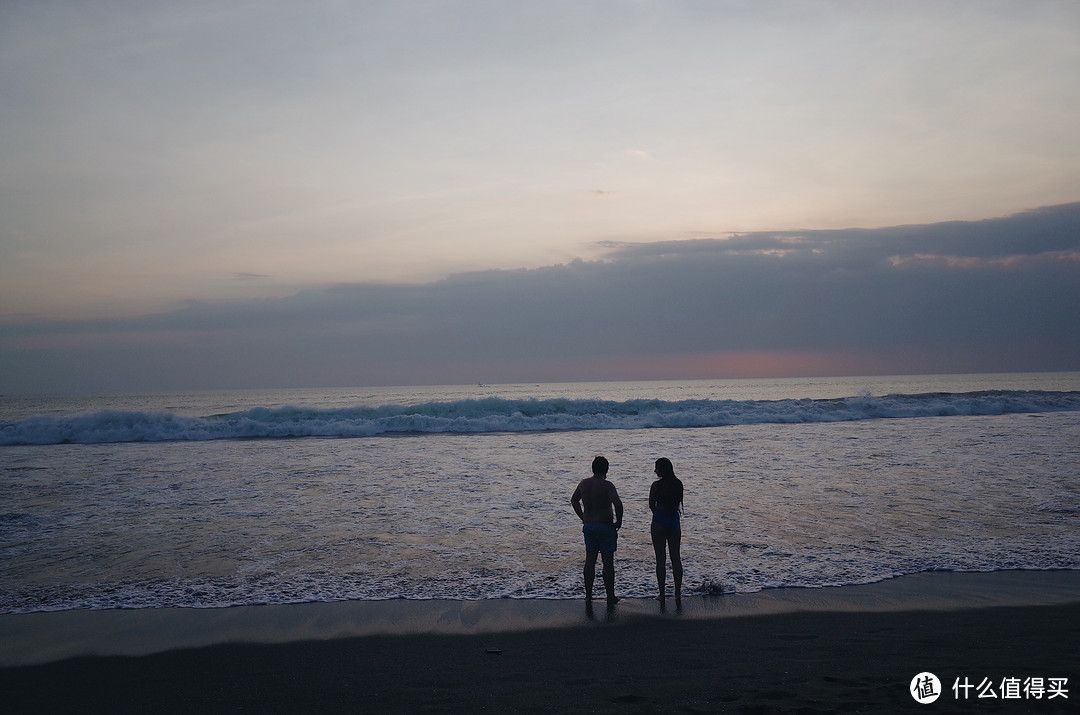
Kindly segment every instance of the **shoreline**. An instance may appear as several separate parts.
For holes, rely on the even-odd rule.
[[[775,598],[718,598],[719,608],[702,608],[705,597],[687,598],[683,614],[664,614],[640,601],[618,603],[611,616],[599,607],[588,621],[582,602],[547,602],[576,612],[573,623],[559,624],[546,607],[530,622],[527,602],[460,603],[439,615],[410,608],[418,602],[393,602],[402,612],[427,613],[394,632],[295,640],[315,626],[333,631],[330,611],[281,606],[278,622],[305,621],[285,642],[234,642],[225,632],[212,635],[216,645],[185,647],[137,656],[81,656],[38,665],[0,668],[0,685],[7,713],[297,713],[433,713],[456,712],[575,713],[779,713],[914,712],[923,707],[912,698],[912,682],[928,671],[939,679],[938,700],[926,708],[936,713],[1073,713],[1080,694],[1080,602],[1076,588],[1078,572],[1012,573],[1000,574],[928,574],[821,595],[784,593]],[[165,635],[167,619],[143,631]],[[194,623],[183,618],[168,625],[174,629]]]
[[[669,598],[663,613],[658,602],[651,599],[624,599],[611,610],[599,603],[588,609],[582,600],[499,599],[472,601],[420,600],[362,601],[250,606],[200,609],[176,608],[95,611],[89,610],[0,615],[0,668],[46,664],[76,657],[140,656],[230,644],[282,644],[389,636],[484,635],[587,627],[597,625],[696,622],[797,614],[869,614],[1080,605],[1080,570],[1046,571],[930,572],[902,576],[871,584],[815,588],[776,588],[753,593],[684,597],[681,610]]]

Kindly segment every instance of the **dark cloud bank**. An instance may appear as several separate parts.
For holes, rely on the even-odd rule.
[[[608,245],[607,259],[530,270],[465,273],[428,285],[336,285],[282,299],[241,304],[203,304],[166,314],[116,321],[7,324],[0,337],[3,392],[129,390],[580,379],[634,376],[602,374],[602,365],[634,358],[657,366],[663,356],[722,353],[848,353],[871,357],[894,372],[1080,370],[1080,202],[1028,211],[1004,218],[877,229],[762,232],[715,239]],[[652,373],[640,378],[687,377]]]

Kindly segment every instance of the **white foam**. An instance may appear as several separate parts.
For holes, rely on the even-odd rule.
[[[811,423],[946,416],[981,416],[1080,410],[1080,392],[1016,391],[984,391],[958,394],[946,393],[852,397],[835,399],[743,400],[638,400],[616,401],[569,399],[472,399],[411,405],[325,409],[295,407],[255,408],[229,414],[190,418],[168,412],[107,410],[76,415],[42,416],[0,423],[0,445],[132,442],[261,438],[328,437],[369,437],[382,434],[469,433],[708,427],[733,425]]]

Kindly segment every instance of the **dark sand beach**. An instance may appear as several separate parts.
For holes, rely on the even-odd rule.
[[[536,712],[596,713],[695,712],[776,713],[885,712],[1048,713],[1076,712],[1080,671],[1080,572],[1004,572],[995,574],[922,574],[866,586],[685,599],[681,614],[670,604],[663,614],[655,602],[623,601],[611,611],[599,604],[589,614],[583,603],[562,601],[400,602],[302,605],[213,610],[74,612],[0,617],[3,655],[0,683],[7,712],[185,712]],[[1064,679],[1068,696],[1003,698],[1003,680]],[[926,670],[938,675],[943,693],[935,703],[920,706],[908,692],[913,677]],[[998,698],[979,698],[976,686],[958,700],[951,687],[958,680],[977,686],[987,680]]]

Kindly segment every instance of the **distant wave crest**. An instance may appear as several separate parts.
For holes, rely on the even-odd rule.
[[[1014,391],[985,391],[981,392],[848,397],[839,399],[797,399],[770,401],[698,400],[675,401],[645,400],[614,401],[561,399],[510,400],[494,398],[429,403],[415,406],[395,405],[333,409],[289,407],[251,409],[236,413],[203,417],[186,417],[167,412],[103,411],[67,416],[42,416],[0,423],[0,445],[28,445],[306,437],[368,437],[386,434],[470,433],[707,427],[732,425],[811,423],[942,416],[980,416],[1067,411],[1080,411],[1080,392]]]

